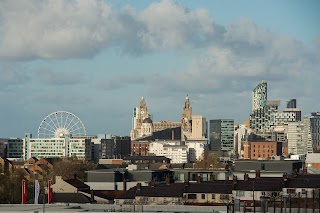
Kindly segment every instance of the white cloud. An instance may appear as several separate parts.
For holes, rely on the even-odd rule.
[[[23,59],[46,58],[88,57],[97,52],[102,46],[107,44],[111,39],[114,24],[116,24],[113,19],[114,15],[110,6],[100,1],[74,1],[52,0],[45,1],[23,0],[16,2],[6,0],[1,2],[0,13],[0,18],[2,21],[0,25],[2,41],[0,41],[0,57],[3,59]]]
[[[46,59],[59,58],[57,59],[92,57],[104,48],[119,46],[133,55],[151,51],[158,51],[170,48],[178,48],[195,47],[209,41],[220,29],[213,21],[207,11],[203,9],[189,10],[176,4],[170,0],[164,0],[158,3],[153,3],[147,8],[139,13],[129,6],[122,11],[117,11],[105,2],[96,0],[80,1],[49,0],[45,1],[27,0],[12,1],[4,0],[0,8],[0,34],[3,39],[0,42],[0,57],[3,61],[7,59],[18,60],[30,60],[38,58]]]

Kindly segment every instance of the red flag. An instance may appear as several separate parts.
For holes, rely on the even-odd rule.
[[[48,203],[49,205],[52,201],[52,191],[51,184],[51,180],[48,180]]]
[[[26,204],[27,197],[26,182],[23,178],[22,183],[22,204]]]

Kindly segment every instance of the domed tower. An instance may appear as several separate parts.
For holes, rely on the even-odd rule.
[[[143,120],[141,128],[141,136],[145,136],[152,135],[153,133],[153,123],[150,117],[149,116],[148,114],[147,117]]]

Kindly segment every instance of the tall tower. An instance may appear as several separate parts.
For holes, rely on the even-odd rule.
[[[140,103],[139,107],[135,108],[134,107],[133,124],[132,129],[130,133],[130,136],[132,140],[133,140],[138,137],[141,136],[142,126],[143,121],[149,116],[147,109],[147,106],[144,97],[141,97]]]
[[[182,114],[182,131],[185,132],[191,132],[191,128],[192,112],[192,108],[190,104],[190,101],[188,96],[187,94],[185,101]]]
[[[287,101],[287,107],[285,108],[296,108],[297,107],[297,103],[296,99],[289,99],[291,100]]]
[[[306,116],[304,119],[304,143],[307,144],[307,151],[308,153],[312,153],[320,150],[320,112],[312,112],[311,115]]]
[[[261,81],[263,82],[259,83],[253,91],[252,94],[252,112],[259,109],[263,108],[266,104],[267,100],[267,82],[265,81]]]
[[[137,128],[140,128],[144,119],[147,118],[148,110],[147,112],[147,107],[144,97],[141,97],[139,108],[137,116]]]

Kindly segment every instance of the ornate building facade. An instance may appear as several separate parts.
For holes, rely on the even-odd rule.
[[[140,106],[134,109],[133,118],[133,127],[130,134],[132,142],[132,155],[148,155],[148,151],[149,147],[144,147],[145,150],[142,154],[137,151],[141,149],[140,144],[142,142],[146,144],[153,143],[152,153],[157,154],[161,153],[167,157],[170,157],[172,153],[168,151],[168,147],[173,150],[177,150],[180,149],[187,154],[189,162],[194,162],[202,157],[202,154],[207,147],[207,126],[206,119],[201,116],[203,115],[192,115],[192,109],[189,98],[187,95],[184,103],[181,121],[178,122],[168,121],[153,122],[150,114],[147,110],[147,105],[143,96],[141,99]],[[185,155],[181,155],[181,158],[174,160],[177,162],[186,162]],[[179,144],[171,145],[169,141],[179,141]],[[159,147],[166,147],[164,148],[160,150]],[[165,148],[166,148],[168,152],[164,152]],[[160,145],[159,141],[163,141]]]

